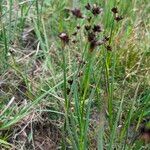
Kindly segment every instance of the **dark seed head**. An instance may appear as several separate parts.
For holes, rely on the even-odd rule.
[[[78,78],[79,77],[83,76],[83,72],[81,70],[78,74]]]
[[[114,6],[111,10],[114,14],[118,13],[118,9],[115,7]]]
[[[86,64],[85,61],[84,61],[80,59],[78,59],[78,63],[80,64],[84,64],[82,65]]]
[[[77,34],[77,32],[75,32],[71,35],[76,36]]]
[[[109,41],[110,38],[106,36],[104,36],[104,38],[102,40],[104,43],[108,41]]]
[[[76,29],[77,28],[79,30],[81,28],[80,25],[77,25]]]
[[[87,5],[84,7],[88,10],[91,10],[91,6],[88,2]]]
[[[77,43],[77,40],[72,40],[72,43],[75,44]]]
[[[68,34],[63,32],[61,33],[60,33],[58,37],[60,38],[63,43],[68,43],[69,41],[70,40],[68,35],[66,35]]]
[[[90,42],[94,40],[95,40],[96,36],[93,32],[92,32],[88,34],[88,41]]]
[[[77,8],[76,8],[72,10],[71,9],[72,14],[77,18],[83,18],[83,16],[81,10]]]
[[[71,86],[73,82],[73,81],[71,78],[69,81],[68,79],[68,82]]]
[[[66,91],[67,95],[69,95],[71,90],[69,89],[71,88],[67,88]]]
[[[120,21],[124,18],[121,16],[116,16],[115,19],[118,23]]]
[[[87,18],[88,22],[91,22],[92,17],[89,17]]]
[[[107,45],[106,48],[108,51],[112,51],[112,47],[109,45]]]
[[[95,16],[100,14],[102,11],[102,9],[98,6],[95,4],[94,3],[92,10],[93,15],[95,15]]]
[[[94,48],[96,48],[97,45],[98,47],[98,43],[96,39],[94,39],[94,40],[90,42],[90,48],[91,52]]]
[[[102,30],[100,25],[94,25],[93,30],[95,32],[101,32]]]
[[[108,36],[104,36],[104,39],[107,41],[109,41],[110,38]]]
[[[90,25],[85,25],[85,30],[88,31],[92,28],[91,27]]]

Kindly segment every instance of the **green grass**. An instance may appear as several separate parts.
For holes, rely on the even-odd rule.
[[[44,149],[68,149],[79,150],[96,149],[101,150],[106,149],[110,150],[117,149],[123,150],[138,149],[148,149],[149,145],[150,139],[143,139],[143,132],[140,131],[142,127],[149,128],[150,110],[150,71],[149,28],[150,24],[149,19],[149,0],[121,0],[117,2],[115,0],[98,2],[97,4],[103,8],[103,12],[100,16],[95,16],[84,8],[88,1],[92,6],[97,0],[90,1],[84,0],[80,2],[76,0],[44,0],[20,1],[10,0],[6,1],[2,0],[0,2],[0,149],[9,149],[13,148],[20,149],[33,149],[39,145],[36,140],[40,140],[40,144],[44,141],[46,146],[40,146]],[[99,40],[105,36],[109,36],[109,40],[106,45],[101,45],[91,50],[90,43],[87,39],[87,33],[84,28],[85,25],[92,25],[101,23],[103,30],[98,36]],[[93,17],[89,23],[86,18],[82,19],[77,18],[67,11],[74,7],[80,8],[84,16]],[[123,16],[123,20],[117,22],[114,18],[111,9],[116,6],[119,11],[119,15]],[[63,32],[67,33],[70,39],[68,44],[65,43],[57,36]],[[76,36],[71,35],[77,30],[76,26],[81,26]],[[106,49],[107,44],[112,47],[111,51]],[[45,141],[48,137],[49,144]],[[71,41],[76,39],[77,43]],[[51,136],[59,134],[58,137]],[[55,148],[49,147],[53,144]]]

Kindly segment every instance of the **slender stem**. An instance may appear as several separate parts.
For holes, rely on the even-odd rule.
[[[63,44],[62,48],[62,52],[63,66],[63,73],[64,85],[63,83],[64,89],[64,94],[65,104],[66,112],[68,112],[69,105],[67,97],[67,90],[66,77],[66,63],[64,51],[65,50],[65,46]]]

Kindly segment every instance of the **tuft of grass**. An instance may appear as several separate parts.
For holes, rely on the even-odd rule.
[[[150,93],[149,36],[149,0],[141,1],[137,0],[117,1],[113,0],[109,1],[96,2],[96,0],[90,1],[85,0],[81,1],[74,0],[70,1],[66,0],[49,0],[17,1],[11,0],[7,1],[1,0],[0,3],[0,85],[0,149],[33,149],[37,148],[46,149],[71,149],[76,150],[97,149],[101,150],[106,149],[110,150],[115,149],[148,149],[150,140],[149,130],[150,102]],[[117,9],[118,13],[116,14],[112,12],[112,8]],[[90,10],[85,9],[85,4],[89,7]]]

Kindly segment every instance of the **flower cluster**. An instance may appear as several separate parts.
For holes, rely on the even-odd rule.
[[[107,50],[110,51],[112,50],[112,48],[109,44],[109,42],[110,38],[108,36],[104,35],[103,38],[100,38],[103,32],[102,24],[96,23],[94,23],[90,20],[94,20],[94,17],[98,17],[103,11],[101,7],[96,4],[90,5],[92,4],[88,3],[87,4],[85,7],[86,10],[92,13],[88,16],[84,16],[80,9],[79,8],[75,8],[71,10],[70,11],[72,15],[76,18],[81,19],[85,19],[85,24],[83,26],[77,25],[76,27],[76,31],[73,32],[72,35],[75,38],[72,41],[73,44],[77,43],[76,36],[77,36],[80,29],[83,29],[85,34],[86,39],[87,37],[87,41],[89,44],[89,51],[92,52],[97,46],[104,45]],[[71,38],[70,39],[67,33],[61,33],[60,32],[59,37],[64,44],[68,44]],[[111,10],[114,16],[114,18],[117,22],[123,19],[121,15],[120,17],[118,14],[118,9],[115,7],[111,9]],[[98,18],[96,18],[96,19],[98,23]]]
[[[62,42],[66,44],[67,43],[69,43],[69,39],[70,40],[68,35],[66,34],[68,33],[63,32],[59,34],[59,38],[60,38]]]
[[[123,17],[118,15],[120,14],[119,13],[117,7],[114,7],[110,10],[113,12],[114,18],[117,22],[118,22],[123,19]]]
[[[80,9],[76,8],[72,10],[71,9],[72,14],[77,18],[84,18],[82,13]]]
[[[84,7],[88,10],[91,11],[94,16],[96,16],[102,13],[103,9],[101,8],[99,8],[101,7],[96,4],[92,5],[91,6],[88,2],[87,5]]]

